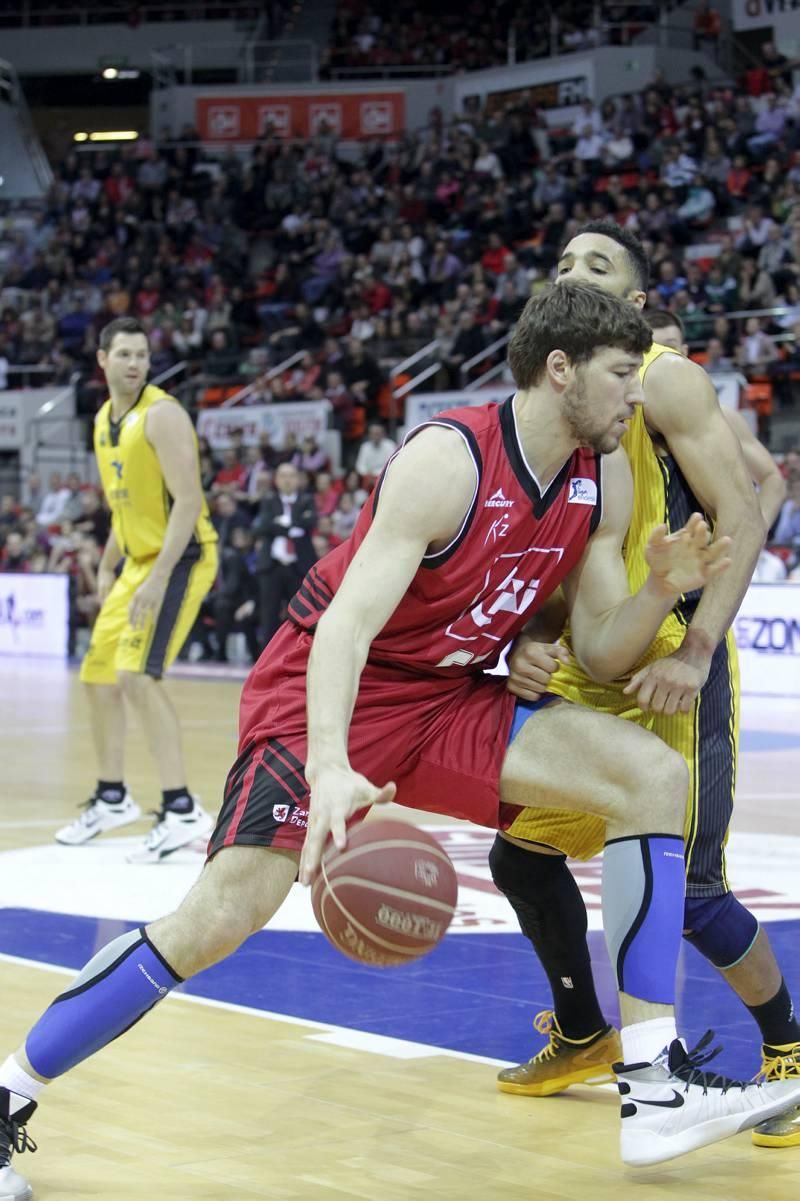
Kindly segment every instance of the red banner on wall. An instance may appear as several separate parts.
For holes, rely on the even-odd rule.
[[[203,141],[230,142],[254,141],[264,136],[271,127],[274,134],[282,138],[309,138],[325,128],[336,137],[354,140],[397,136],[405,130],[405,96],[403,92],[384,93],[355,93],[339,94],[311,93],[283,95],[226,97],[199,97],[196,101],[196,125]]]

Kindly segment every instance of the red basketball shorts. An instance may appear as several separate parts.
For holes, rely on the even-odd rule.
[[[349,732],[349,754],[352,767],[378,787],[393,779],[397,786],[397,802],[408,807],[461,819],[492,828],[505,828],[520,811],[516,806],[500,805],[499,779],[513,717],[515,698],[505,687],[505,678],[481,675],[457,679],[417,677],[405,671],[368,663],[363,673]],[[209,856],[229,845],[249,845],[301,850],[307,826],[309,789],[304,774],[306,755],[306,672],[312,637],[287,623],[282,627],[246,682],[241,701],[239,755],[227,778],[222,809],[209,845]]]

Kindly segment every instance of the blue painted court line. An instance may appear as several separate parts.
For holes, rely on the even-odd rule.
[[[527,1059],[543,1042],[530,1028],[534,1015],[550,1005],[549,988],[533,952],[521,934],[452,935],[428,957],[399,969],[378,970],[360,967],[334,951],[322,934],[264,931],[252,937],[236,954],[183,986],[184,992],[216,1000],[501,1060]],[[679,1027],[691,1045],[712,1025],[725,1049],[714,1066],[738,1077],[749,1078],[759,1067],[759,1036],[751,1016],[718,975],[691,946],[684,945],[681,955],[678,1002]],[[34,961],[79,969],[100,947],[135,924],[39,911],[0,909],[0,952]],[[769,934],[791,991],[800,997],[800,921],[770,923]],[[617,1021],[613,981],[601,933],[589,934],[600,999],[609,1020]]]

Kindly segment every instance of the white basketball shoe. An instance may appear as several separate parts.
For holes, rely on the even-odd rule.
[[[81,814],[73,822],[57,831],[55,837],[58,842],[64,845],[82,845],[99,835],[135,822],[143,815],[140,807],[126,790],[122,800],[116,803],[109,802],[96,794],[83,804]]]
[[[0,1201],[30,1201],[33,1195],[33,1190],[26,1180],[10,1165],[14,1152],[36,1151],[36,1144],[26,1132],[25,1125],[36,1109],[36,1103],[14,1093],[4,1087],[0,1087]]]
[[[127,856],[127,862],[135,864],[156,864],[162,862],[175,852],[198,840],[207,841],[214,829],[214,820],[201,806],[197,798],[193,796],[194,806],[189,812],[182,813],[163,807],[156,815],[156,823],[145,839],[141,847]]]
[[[676,1039],[654,1062],[614,1066],[622,1102],[621,1156],[624,1163],[633,1166],[646,1166],[666,1161],[749,1129],[800,1102],[800,1078],[755,1082],[742,1082],[700,1069],[721,1050],[704,1051],[714,1035],[710,1030],[689,1054],[682,1041]]]

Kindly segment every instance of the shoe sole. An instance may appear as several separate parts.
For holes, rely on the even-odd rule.
[[[800,1130],[792,1134],[782,1135],[771,1135],[761,1134],[756,1131],[752,1132],[752,1143],[756,1146],[772,1149],[795,1147],[800,1147]]]
[[[607,1067],[599,1066],[539,1084],[526,1085],[497,1079],[497,1090],[509,1094],[536,1097],[547,1097],[557,1095],[565,1091],[574,1084],[582,1084],[594,1086],[615,1082],[616,1078],[609,1064]]]
[[[0,1194],[0,1201],[32,1201],[34,1195],[32,1187],[28,1186],[24,1192],[13,1194]]]
[[[69,839],[60,836],[61,832],[59,832],[54,836],[59,845],[72,846],[77,846],[84,845],[102,834],[108,833],[134,823],[140,819],[142,814],[140,809],[136,814],[127,816],[124,820],[119,821],[110,826],[106,826],[101,829],[97,829],[81,839]],[[4,1201],[1,1196],[0,1201]]]
[[[134,853],[126,857],[126,862],[136,865],[150,865],[162,863],[173,854],[185,848],[198,839],[208,839],[213,831],[214,825],[213,821],[208,824],[207,829],[192,832],[192,836],[177,846],[173,846],[166,850],[157,850],[146,856],[142,853]]]
[[[662,1163],[748,1130],[796,1105],[800,1096],[800,1085],[794,1093],[745,1115],[727,1115],[688,1129],[671,1137],[647,1132],[636,1133],[632,1131],[628,1134],[622,1130],[620,1142],[621,1158],[626,1165],[633,1167],[644,1167]]]

